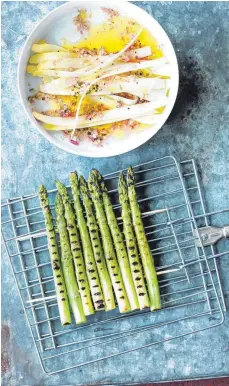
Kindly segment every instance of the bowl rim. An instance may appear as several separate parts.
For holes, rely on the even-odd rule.
[[[84,150],[77,151],[77,146],[73,147],[69,147],[67,143],[59,141],[58,139],[52,136],[44,129],[41,126],[32,114],[28,104],[25,103],[23,97],[23,91],[22,74],[25,73],[25,62],[24,57],[29,44],[31,50],[31,45],[30,41],[35,33],[46,20],[52,15],[60,12],[62,8],[75,7],[78,3],[82,3],[82,1],[69,1],[56,7],[41,19],[34,27],[28,36],[21,51],[18,63],[17,72],[17,86],[21,103],[22,104],[27,117],[32,124],[38,129],[39,133],[51,143],[61,149],[69,153],[79,156],[84,156],[90,158],[106,158],[121,155],[129,152],[139,147],[150,140],[163,126],[171,113],[177,98],[179,83],[179,67],[175,50],[171,41],[164,29],[156,19],[146,11],[135,4],[131,3],[127,0],[125,0],[121,3],[114,1],[109,2],[109,7],[116,6],[121,7],[124,11],[126,6],[127,7],[135,12],[139,12],[148,19],[153,19],[154,24],[159,28],[166,38],[171,47],[173,54],[173,60],[175,69],[172,93],[173,94],[166,106],[166,112],[164,120],[156,128],[153,133],[148,128],[149,135],[139,141],[130,148],[126,150],[117,151],[110,154],[105,153],[101,155],[97,154],[88,154],[88,152]],[[87,5],[89,4],[104,5],[104,1],[100,1],[86,0]],[[109,148],[108,153],[111,152]]]

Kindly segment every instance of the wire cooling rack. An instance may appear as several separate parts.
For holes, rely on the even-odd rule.
[[[136,187],[146,232],[154,258],[159,280],[162,303],[162,310],[154,312],[147,310],[137,311],[122,315],[116,310],[109,312],[101,311],[89,316],[86,324],[61,327],[59,319],[53,279],[48,250],[43,218],[37,194],[29,195],[8,200],[2,204],[2,234],[4,242],[29,326],[43,370],[49,374],[53,374],[99,361],[133,351],[220,325],[224,320],[225,303],[217,265],[217,258],[229,253],[224,242],[220,242],[218,247],[196,247],[193,231],[205,225],[226,225],[217,223],[219,213],[221,222],[224,214],[228,216],[229,209],[210,213],[206,213],[194,160],[189,160],[179,163],[172,157],[165,157],[134,166],[137,183]],[[118,171],[105,176],[117,217],[120,218],[120,206],[118,202],[117,191]],[[55,214],[53,208],[56,189],[49,191],[49,197],[54,218]],[[46,300],[35,300],[46,297]],[[123,222],[119,219],[121,228]]]

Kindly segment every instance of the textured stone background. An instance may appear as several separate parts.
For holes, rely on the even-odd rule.
[[[209,211],[228,207],[229,154],[228,149],[229,137],[229,2],[138,2],[137,4],[153,15],[164,28],[170,37],[177,53],[180,69],[180,89],[175,107],[168,121],[154,138],[138,149],[125,155],[103,160],[93,160],[93,165],[105,172],[170,154],[180,160],[194,157],[198,162]],[[3,323],[3,386],[24,385],[62,385],[105,382],[110,385],[114,382],[122,383],[159,381],[212,376],[228,375],[229,363],[229,319],[227,314],[225,325],[213,330],[207,331],[195,336],[194,345],[192,339],[174,342],[169,345],[158,346],[156,351],[151,349],[120,357],[57,376],[47,377],[41,371],[19,299],[17,291],[6,257],[3,253],[2,265],[3,297],[2,319]],[[86,176],[92,164],[92,160],[68,154],[48,143],[30,124],[19,101],[16,86],[16,74],[18,58],[26,37],[38,21],[62,2],[6,2],[2,3],[2,153],[3,160],[2,181],[2,197],[7,198],[36,191],[41,182],[52,188],[52,182],[57,176],[64,181],[69,171],[75,168]],[[228,295],[228,273],[227,258],[220,260],[220,270],[224,272],[225,290]]]

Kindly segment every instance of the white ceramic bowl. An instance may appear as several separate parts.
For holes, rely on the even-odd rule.
[[[137,6],[125,1],[121,2],[79,1],[71,1],[60,6],[51,12],[36,26],[27,39],[23,48],[19,62],[18,71],[18,85],[20,97],[26,112],[30,120],[43,136],[52,143],[66,151],[75,154],[90,157],[107,157],[121,154],[137,148],[151,138],[163,125],[167,119],[174,105],[178,90],[179,76],[177,60],[173,47],[167,35],[163,29],[153,17]],[[137,22],[150,31],[161,47],[165,55],[173,69],[170,84],[170,91],[167,104],[164,111],[164,120],[148,129],[135,133],[134,132],[130,135],[121,140],[113,138],[101,147],[98,147],[94,144],[88,141],[84,141],[78,146],[72,144],[59,133],[50,132],[45,130],[39,122],[33,117],[31,109],[28,103],[29,88],[37,86],[40,78],[35,78],[26,73],[26,66],[31,53],[31,47],[34,42],[41,39],[45,39],[52,44],[60,44],[60,39],[67,34],[66,18],[75,14],[79,8],[89,8],[93,10],[102,6],[113,8],[135,19]]]

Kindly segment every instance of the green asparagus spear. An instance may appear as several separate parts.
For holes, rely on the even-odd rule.
[[[70,173],[70,182],[73,196],[75,213],[76,213],[77,223],[81,238],[86,266],[86,270],[90,287],[91,292],[94,304],[96,310],[104,309],[105,305],[104,304],[104,298],[101,286],[96,264],[89,234],[80,199],[80,194],[78,178],[76,173]]]
[[[122,313],[125,312],[130,311],[130,306],[124,285],[120,270],[114,249],[111,235],[107,221],[103,205],[102,193],[97,179],[97,176],[94,170],[92,170],[89,177],[88,184],[89,188],[94,204],[96,215],[97,220],[101,234],[104,253],[112,283],[114,289],[120,312]]]
[[[74,213],[67,190],[64,184],[58,181],[55,181],[59,193],[61,196],[64,206],[65,215],[70,243],[71,250],[75,267],[76,276],[78,284],[85,315],[89,315],[94,313],[94,309],[91,298],[90,290],[86,274],[86,271],[82,252],[79,237]]]
[[[133,223],[137,239],[141,257],[144,271],[147,283],[149,296],[150,300],[150,306],[151,310],[157,309],[161,309],[161,304],[159,288],[153,257],[151,253],[145,232],[144,227],[142,220],[141,213],[137,199],[135,187],[135,179],[133,170],[130,166],[127,175],[128,195],[130,204]]]
[[[95,258],[102,287],[104,296],[106,312],[115,308],[115,303],[113,294],[113,290],[111,281],[106,264],[102,247],[99,234],[98,227],[95,216],[93,210],[93,204],[89,195],[89,191],[85,180],[81,175],[80,180],[80,189],[81,195],[86,213],[88,229],[89,229],[90,236]]]
[[[119,228],[118,224],[113,208],[106,186],[104,181],[101,175],[98,171],[94,171],[100,184],[102,190],[103,202],[107,220],[113,240],[121,272],[124,284],[129,301],[132,310],[139,309],[139,304],[134,284],[131,273],[130,266],[127,253],[122,234]]]
[[[138,298],[140,309],[142,309],[149,306],[149,300],[143,274],[142,268],[138,254],[138,250],[135,236],[134,231],[132,224],[131,214],[128,196],[128,191],[126,182],[122,173],[120,173],[118,186],[119,198],[120,203],[122,207],[123,233],[124,232],[130,264],[131,270]]]
[[[56,292],[57,300],[61,323],[63,325],[71,324],[71,318],[68,299],[67,293],[65,285],[64,277],[61,266],[58,250],[52,215],[49,205],[48,196],[46,188],[41,184],[39,191],[39,195],[40,203],[43,213],[45,220],[46,234],[47,232],[48,247],[50,255],[51,263],[53,272],[55,288]]]
[[[59,234],[61,250],[61,258],[64,276],[68,293],[69,299],[75,319],[76,323],[82,323],[86,321],[86,317],[85,316],[81,299],[75,275],[73,261],[67,228],[67,226],[64,215],[64,206],[60,195],[58,193],[57,195],[55,203],[56,219],[57,227]]]

